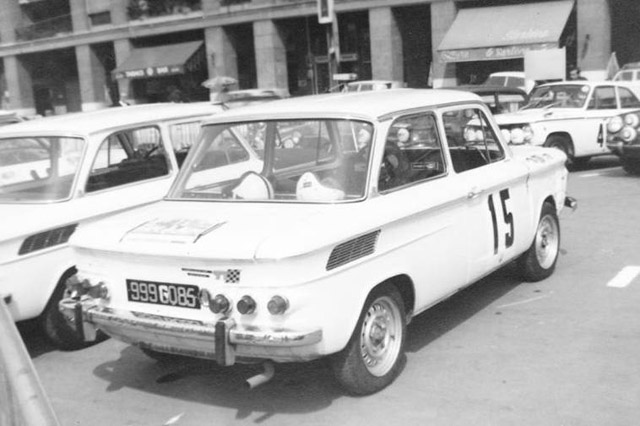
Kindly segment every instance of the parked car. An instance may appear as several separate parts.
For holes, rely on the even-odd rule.
[[[347,83],[344,91],[349,92],[372,91],[406,87],[405,83],[401,81],[387,80],[361,80]]]
[[[484,85],[493,86],[498,86],[518,88],[528,93],[536,86],[536,82],[534,80],[526,78],[525,73],[520,71],[506,71],[500,72],[491,73],[487,80],[484,83]]]
[[[604,140],[603,123],[605,119],[640,107],[640,100],[627,84],[608,81],[568,81],[540,85],[531,93],[529,103],[515,113],[497,115],[496,119],[506,139],[512,144],[531,144],[558,148],[567,154],[569,165],[583,165],[593,156],[611,154]]]
[[[165,200],[115,217],[77,232],[71,239],[80,272],[68,284],[72,296],[60,302],[65,315],[90,341],[98,330],[137,346],[153,358],[163,359],[171,354],[214,359],[223,366],[263,360],[266,372],[248,380],[251,386],[270,379],[274,362],[301,362],[328,356],[337,381],[351,394],[371,394],[389,385],[401,371],[408,321],[426,309],[515,259],[524,280],[539,281],[553,274],[559,252],[560,230],[558,215],[564,205],[567,179],[564,153],[554,149],[506,146],[487,106],[474,95],[460,91],[399,89],[304,97],[272,102],[268,108],[250,107],[227,111],[207,121],[200,139]],[[238,150],[256,137],[263,140],[263,160],[257,169],[248,153],[236,164],[233,179],[206,165],[208,156]],[[484,124],[470,133],[466,125],[472,119]]]
[[[607,134],[606,141],[608,148],[616,155],[620,158],[622,166],[627,173],[635,175],[640,175],[640,140],[638,133],[640,126],[640,110],[636,110],[623,114],[617,115],[608,119],[606,125],[606,130]]]
[[[526,92],[516,87],[500,86],[478,85],[464,85],[460,86],[448,87],[447,89],[468,91],[477,94],[489,108],[493,114],[497,114],[511,112],[515,112],[528,103],[529,97]]]
[[[638,82],[640,79],[640,62],[632,62],[624,65],[615,75],[612,80],[622,82]]]
[[[106,215],[158,200],[166,194],[188,149],[196,139],[202,119],[223,110],[219,105],[200,104],[158,104],[106,109],[99,111],[48,117],[0,128],[0,207],[2,222],[0,226],[0,295],[6,297],[11,314],[16,321],[39,318],[48,337],[61,348],[73,348],[84,344],[59,313],[58,304],[65,290],[65,281],[77,271],[68,247],[69,237],[87,224]]]

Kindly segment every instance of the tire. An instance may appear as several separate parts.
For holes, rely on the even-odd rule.
[[[623,168],[628,174],[635,175],[640,175],[640,159],[635,160],[627,158],[621,158],[621,163]]]
[[[59,281],[44,310],[41,316],[42,328],[48,340],[57,347],[64,350],[74,350],[84,348],[91,344],[84,341],[78,334],[75,329],[64,317],[59,310],[58,305],[61,299],[65,297],[67,292],[65,283],[67,279],[76,273],[75,269],[71,269],[64,274]]]
[[[587,156],[585,157],[574,157],[572,161],[573,166],[578,168],[582,168],[586,166],[588,164],[591,159],[591,157]]]
[[[553,274],[559,254],[560,248],[560,231],[559,222],[556,210],[551,203],[545,202],[542,207],[541,213],[534,239],[530,247],[518,260],[518,266],[524,280],[530,282],[536,282],[547,278]]]
[[[547,138],[544,146],[561,150],[567,156],[566,167],[570,168],[576,165],[575,160],[573,148],[571,141],[567,138],[563,136],[557,135],[552,135]]]
[[[91,346],[105,340],[109,337],[99,330],[95,341],[91,342],[86,342],[83,338],[79,336],[76,330],[64,317],[60,311],[58,305],[63,298],[68,296],[66,286],[66,280],[77,272],[73,267],[61,277],[40,318],[42,328],[47,339],[55,346],[63,350],[76,350]]]
[[[352,395],[369,395],[381,390],[389,385],[396,379],[403,367],[405,359],[404,350],[406,335],[406,321],[404,304],[402,298],[396,288],[390,285],[385,285],[376,289],[370,294],[365,303],[354,331],[346,347],[340,352],[332,356],[331,363],[336,380],[344,389],[348,393]]]

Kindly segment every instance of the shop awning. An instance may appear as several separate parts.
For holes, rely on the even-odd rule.
[[[558,48],[560,38],[574,5],[573,0],[562,0],[539,3],[461,9],[438,48],[440,62],[458,62],[522,58],[527,50]]]
[[[204,54],[203,43],[202,41],[189,42],[151,47],[134,49],[126,60],[111,73],[115,79],[127,78],[133,79],[140,78],[158,77],[185,73],[189,69],[191,64],[197,62],[199,54]]]

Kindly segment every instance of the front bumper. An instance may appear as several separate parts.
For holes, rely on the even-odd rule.
[[[614,143],[612,142],[607,144],[607,147],[616,155],[621,157],[630,158],[635,158],[640,159],[640,145],[636,144],[625,144],[621,142],[616,142]]]
[[[116,310],[98,305],[95,299],[83,295],[82,299],[68,298],[60,301],[60,309],[63,314],[85,341],[94,341],[98,330],[125,342],[156,351],[216,360],[221,365],[233,365],[236,361],[266,359],[282,362],[311,360],[321,355],[315,345],[322,341],[322,330],[318,328],[306,330],[299,330],[252,327],[238,325],[232,318],[224,318],[214,322],[204,322],[146,314],[137,312]]]

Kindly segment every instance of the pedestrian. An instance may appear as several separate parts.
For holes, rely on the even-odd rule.
[[[581,71],[579,67],[574,67],[570,69],[569,74],[569,80],[575,81],[578,80],[587,80],[586,78],[581,75]]]

